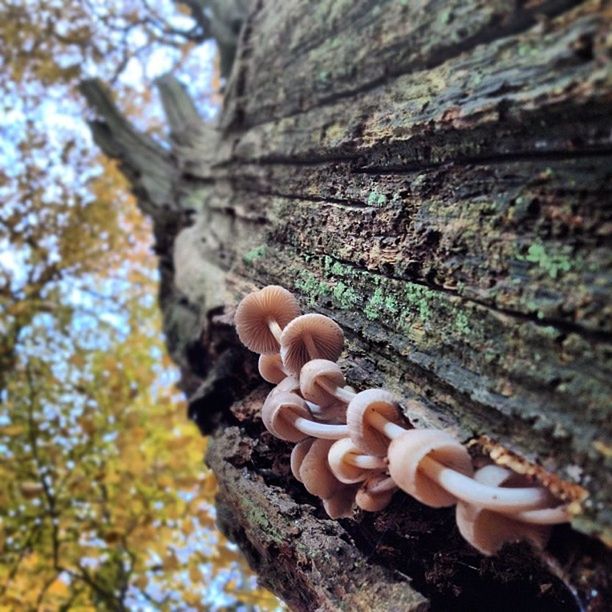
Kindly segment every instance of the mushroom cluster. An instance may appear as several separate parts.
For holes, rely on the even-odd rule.
[[[268,286],[245,297],[237,308],[234,320],[239,338],[251,350],[260,353],[259,372],[265,380],[276,385],[262,406],[262,420],[268,431],[277,438],[296,444],[291,455],[291,471],[310,493],[321,498],[330,518],[351,517],[354,505],[366,511],[382,511],[398,488],[426,505],[436,508],[456,505],[456,520],[461,535],[482,554],[493,555],[506,542],[525,540],[540,548],[546,545],[551,525],[569,521],[568,511],[544,487],[530,486],[527,478],[497,465],[488,465],[475,471],[470,455],[464,446],[447,432],[434,429],[417,429],[403,417],[397,398],[384,389],[369,389],[359,392],[348,386],[337,361],[344,347],[343,331],[332,319],[319,314],[301,314],[297,300],[290,292],[280,286]]]

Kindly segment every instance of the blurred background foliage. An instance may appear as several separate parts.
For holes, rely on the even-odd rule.
[[[111,84],[117,101],[139,128],[164,137],[164,128],[152,81],[169,70],[184,81],[204,117],[213,117],[219,109],[221,83],[215,46],[192,18],[190,6],[169,1],[3,0],[0,4],[0,92],[0,610],[150,610],[276,609],[280,602],[257,585],[236,548],[214,530],[215,479],[202,463],[206,442],[187,419],[181,397],[172,387],[177,375],[165,353],[156,298],[157,274],[150,229],[116,166],[96,151],[85,123],[87,112],[76,88],[81,78],[98,77]]]

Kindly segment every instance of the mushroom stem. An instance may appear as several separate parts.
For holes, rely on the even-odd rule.
[[[548,508],[536,510],[525,511],[506,515],[511,519],[522,522],[531,524],[550,525],[565,523],[570,521],[566,506],[560,506],[553,508]]]
[[[385,469],[387,466],[384,458],[367,455],[351,453],[347,453],[345,461],[349,464],[363,469]]]
[[[372,411],[367,414],[366,419],[371,425],[390,439],[392,440],[400,436],[407,431],[406,429],[396,424],[389,421],[383,416],[375,411]]]
[[[274,319],[268,319],[267,321],[268,327],[279,345],[281,340],[282,330],[278,322]]]
[[[373,484],[367,483],[367,488],[370,493],[376,494],[397,489],[398,488],[396,484],[391,477],[387,477]]]
[[[324,377],[319,377],[321,378],[316,382],[320,386],[326,391],[341,401],[347,404],[355,397],[356,393],[345,387],[339,387],[335,385]]]
[[[345,425],[338,425],[328,424],[311,421],[302,417],[296,417],[293,423],[296,428],[303,433],[310,436],[322,439],[335,440],[339,439],[348,435],[348,427]]]
[[[319,357],[319,353],[314,342],[312,337],[310,333],[304,333],[303,338],[307,351],[311,360]]]
[[[452,495],[469,504],[477,505],[486,509],[511,512],[516,511],[540,509],[550,503],[550,495],[546,489],[541,487],[510,488],[485,485],[476,481],[472,478],[444,466],[431,457],[424,457],[418,468]],[[389,421],[383,416],[372,410],[367,416],[368,422],[378,430],[389,438],[394,440],[407,430]]]
[[[509,512],[525,510],[540,509],[550,503],[550,494],[546,489],[539,487],[516,488],[491,486],[480,483],[472,478],[444,466],[431,457],[425,456],[419,464],[419,470],[423,471],[426,475],[452,495],[468,504],[476,505],[482,508],[502,512]]]

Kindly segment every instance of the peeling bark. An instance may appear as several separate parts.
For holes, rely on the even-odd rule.
[[[610,595],[606,543],[612,540],[609,401],[612,394],[611,219],[612,93],[610,13],[601,2],[539,1],[521,3],[437,0],[426,2],[321,1],[317,3],[258,1],[242,30],[219,128],[203,124],[182,88],[170,76],[159,83],[171,131],[171,154],[132,129],[112,105],[98,82],[88,82],[83,90],[101,118],[92,125],[95,139],[107,154],[120,160],[144,211],[153,218],[162,278],[160,299],[170,353],[181,368],[191,416],[211,438],[207,460],[219,478],[219,524],[242,547],[264,582],[296,609],[476,609],[603,610]],[[267,391],[257,378],[255,358],[238,345],[231,324],[233,308],[246,292],[271,282],[295,291],[305,309],[330,315],[344,327],[348,344],[341,364],[354,387],[386,386],[403,398],[419,398],[425,408],[407,415],[420,426],[446,428],[478,452],[505,458],[564,495],[584,489],[589,495],[571,526],[556,528],[548,552],[539,555],[524,545],[506,547],[498,557],[487,560],[470,549],[455,532],[452,511],[427,509],[399,493],[385,512],[337,522],[325,519],[320,507],[289,475],[287,447],[264,432],[257,410]]]

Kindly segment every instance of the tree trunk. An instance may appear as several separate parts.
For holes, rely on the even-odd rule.
[[[265,584],[295,609],[399,610],[442,609],[604,609],[607,596],[612,491],[609,404],[612,378],[610,157],[612,94],[610,12],[602,2],[442,0],[424,2],[258,0],[243,27],[218,129],[203,123],[181,87],[169,76],[158,83],[171,130],[172,153],[135,131],[122,119],[97,81],[82,87],[101,119],[91,127],[105,153],[120,160],[145,212],[153,217],[162,280],[160,295],[169,350],[182,372],[191,416],[211,439],[207,460],[219,479],[219,526],[240,545]],[[406,414],[419,426],[444,428],[471,445],[472,451],[533,476],[565,500],[575,501],[573,526],[556,528],[547,553],[535,553],[526,545],[507,546],[498,557],[485,558],[472,550],[455,531],[453,510],[431,510],[398,493],[388,510],[375,514],[356,513],[353,520],[332,521],[291,476],[288,465],[290,447],[265,433],[258,411],[269,388],[258,379],[255,356],[241,348],[231,326],[233,309],[245,292],[275,283],[296,292],[305,310],[331,315],[345,330],[348,345],[341,361],[350,384],[358,388],[384,386],[404,398],[419,398],[423,409]]]

